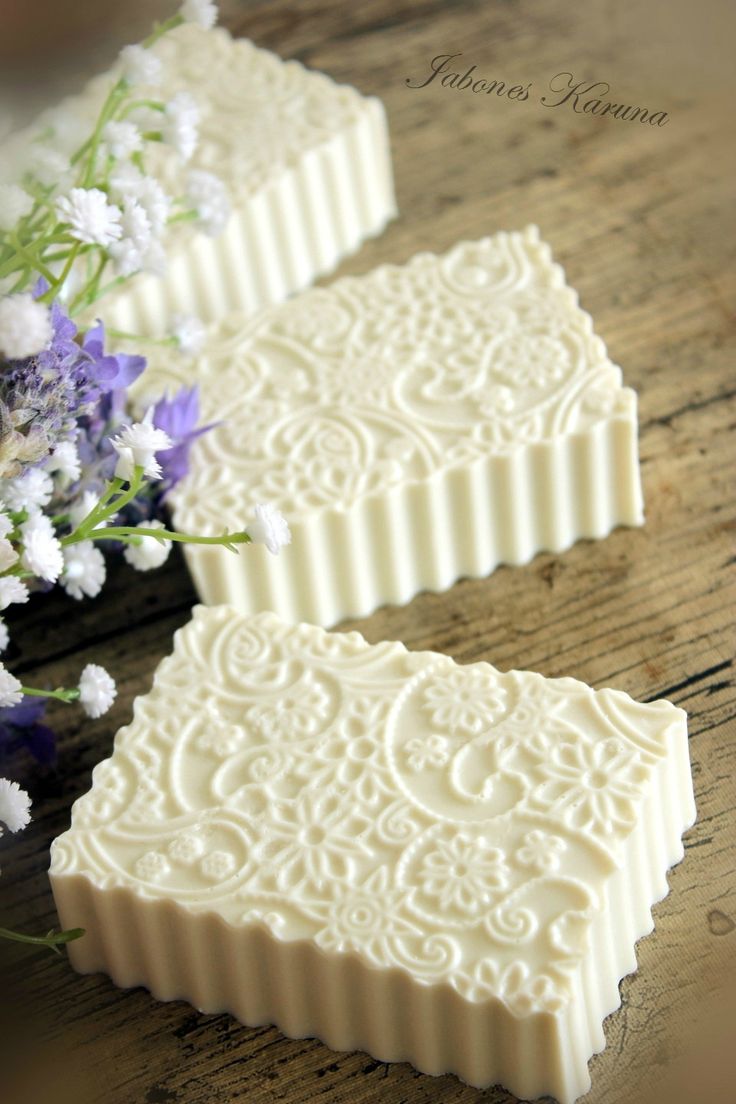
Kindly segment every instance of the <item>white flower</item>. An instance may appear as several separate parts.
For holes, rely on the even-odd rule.
[[[187,91],[180,91],[166,104],[164,123],[162,129],[163,140],[174,148],[182,159],[186,161],[190,159],[196,147],[198,139],[198,127],[200,116],[198,105],[192,96]]]
[[[182,353],[189,355],[195,355],[202,349],[207,332],[207,328],[201,320],[195,316],[176,314],[172,318],[172,332]]]
[[[212,173],[202,170],[192,170],[187,177],[187,198],[197,212],[203,231],[215,237],[222,232],[230,216],[230,204],[226,188],[222,181]]]
[[[291,535],[288,524],[282,514],[271,504],[257,504],[254,508],[255,519],[245,530],[253,542],[264,544],[270,553],[277,554],[281,548],[291,543]]]
[[[46,471],[60,475],[65,481],[74,482],[80,478],[81,468],[79,456],[75,443],[69,439],[57,444],[46,463]]]
[[[3,489],[3,496],[8,507],[13,511],[17,512],[27,509],[46,506],[51,499],[53,491],[53,482],[48,472],[40,468],[30,468],[19,478],[8,480]]]
[[[206,30],[211,29],[217,23],[218,15],[217,5],[209,0],[184,0],[179,13],[184,20],[195,24]]]
[[[0,509],[0,538],[6,538],[14,529],[14,525],[10,517]],[[3,502],[0,506],[5,506]]]
[[[28,520],[20,526],[23,539],[23,551],[21,557],[21,563],[24,568],[40,578],[52,583],[56,582],[63,568],[64,562],[61,544],[54,534],[53,527],[49,519],[39,512],[34,512]]]
[[[128,45],[121,50],[120,58],[122,63],[124,79],[133,84],[141,84],[154,85],[160,83],[162,76],[162,64],[159,58],[148,49],[140,45]]]
[[[106,194],[99,189],[72,188],[69,195],[58,198],[55,205],[56,214],[60,221],[69,225],[71,236],[84,243],[97,244],[106,247],[122,236],[122,228],[120,224],[121,212],[119,207],[109,203]]]
[[[6,669],[4,665],[0,664],[0,708],[4,708],[18,704],[21,700],[23,696],[21,682]]]
[[[137,166],[130,162],[125,161],[113,166],[110,173],[109,182],[111,192],[118,197],[124,197],[129,195],[135,198],[144,178],[143,174]]]
[[[5,610],[10,604],[22,604],[27,602],[29,598],[29,592],[27,587],[21,580],[14,576],[0,577],[0,610]]]
[[[39,142],[33,142],[28,151],[26,169],[45,187],[65,187],[70,178],[70,163],[69,158],[56,149],[50,147]]]
[[[133,122],[112,120],[105,125],[102,132],[102,137],[111,155],[115,158],[119,159],[128,157],[141,149],[143,144],[140,132]]]
[[[0,653],[4,652],[7,648],[9,641],[9,631],[6,623],[0,619]]]
[[[14,184],[0,184],[0,231],[11,231],[22,218],[29,214],[33,207],[33,199],[21,188]]]
[[[142,175],[136,171],[137,175],[129,172],[116,176],[110,181],[113,188],[120,196],[136,200],[147,216],[151,235],[157,236],[163,231],[170,213],[171,201],[159,183],[154,178]]]
[[[106,578],[106,568],[103,553],[90,541],[82,541],[63,549],[64,567],[60,581],[67,594],[80,601],[85,596],[94,598],[99,593]]]
[[[29,795],[16,783],[0,777],[0,821],[4,822],[10,832],[14,833],[26,827],[31,818],[29,813],[31,802]]]
[[[18,359],[34,356],[48,347],[52,339],[53,331],[48,307],[36,301],[30,293],[21,293],[0,298],[0,349],[8,359]]]
[[[115,262],[116,271],[121,275],[126,276],[141,269],[144,265],[144,258],[151,242],[152,233],[150,220],[143,206],[133,197],[127,195],[124,199],[121,224],[123,235],[120,240],[110,245],[110,253]]]
[[[126,561],[139,571],[146,571],[158,568],[165,562],[168,557],[172,544],[171,540],[165,539],[160,539],[150,536],[143,536],[135,539],[137,543],[127,543],[123,554]],[[165,529],[163,523],[157,520],[139,522],[138,528]]]
[[[18,553],[8,539],[4,537],[0,539],[0,572],[4,572],[18,561]]]
[[[96,664],[87,664],[83,670],[79,681],[80,703],[89,717],[93,719],[97,719],[109,710],[117,694],[115,682],[104,668]]]
[[[172,441],[166,432],[153,426],[153,407],[150,407],[141,422],[125,426],[117,437],[110,440],[118,455],[118,462],[116,468],[116,477],[129,481],[133,478],[135,468],[141,466],[145,477],[157,480],[161,473],[161,468],[155,457],[156,451],[163,451],[172,447]]]
[[[69,508],[69,514],[72,530],[75,530],[87,517],[99,501],[99,496],[89,490],[85,490],[83,494],[76,498]],[[97,523],[100,525],[106,525],[108,521]]]

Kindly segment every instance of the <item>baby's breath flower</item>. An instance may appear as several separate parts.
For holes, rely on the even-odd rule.
[[[152,233],[150,220],[143,206],[131,196],[125,196],[123,203],[121,225],[123,233],[121,239],[110,246],[110,253],[115,262],[116,271],[121,275],[128,276],[144,267],[144,259],[151,242]]]
[[[23,696],[21,682],[6,669],[4,665],[0,664],[0,708],[5,708],[16,705],[20,702]],[[0,819],[4,819],[1,813],[0,814]]]
[[[82,672],[79,683],[80,703],[89,717],[93,719],[97,719],[109,710],[114,701],[117,694],[115,682],[104,668],[96,664],[87,664]]]
[[[99,496],[90,490],[86,490],[74,500],[68,510],[72,531],[76,529],[88,516],[99,501]],[[106,524],[106,522],[101,522],[100,525]]]
[[[8,537],[6,536],[14,530],[14,524],[10,517],[1,509],[4,504],[0,504],[0,538]]]
[[[186,355],[195,355],[201,350],[207,333],[207,329],[203,322],[197,317],[183,314],[175,314],[172,318],[172,333],[182,353]]]
[[[39,468],[28,468],[21,477],[6,481],[2,491],[6,503],[12,511],[19,512],[23,510],[46,506],[50,502],[53,492],[53,481],[46,470]]]
[[[29,214],[33,207],[33,199],[20,187],[14,184],[0,184],[0,231],[11,231],[22,218]]]
[[[173,542],[167,539],[160,540],[151,536],[141,536],[133,542],[127,543],[123,553],[125,560],[138,571],[146,571],[158,568],[167,560]],[[139,523],[138,527],[161,529],[165,528],[163,523],[155,519]]]
[[[81,471],[80,459],[75,443],[69,439],[57,444],[46,463],[46,470],[51,473],[59,475],[69,482],[74,482],[80,477]]]
[[[17,783],[4,778],[0,778],[0,820],[6,825],[10,832],[14,833],[26,827],[31,820],[30,811],[31,800],[28,794]]]
[[[117,437],[110,440],[119,457],[115,473],[120,479],[130,480],[136,467],[143,467],[146,478],[157,479],[161,472],[161,468],[155,457],[156,452],[166,450],[173,446],[169,435],[153,425],[153,407],[146,412],[141,422],[125,426]]]
[[[230,216],[230,204],[225,185],[217,176],[204,170],[193,170],[188,174],[187,185],[187,199],[197,212],[201,227],[208,235],[217,236],[222,232]]]
[[[72,188],[68,196],[62,196],[56,200],[55,208],[57,216],[61,222],[68,224],[71,236],[84,243],[100,245],[106,247],[122,236],[122,228],[120,224],[121,212],[119,207],[109,203],[106,194],[98,188]]]
[[[9,641],[9,631],[6,623],[0,618],[0,653],[4,652],[7,648]]]
[[[172,97],[165,107],[165,116],[162,132],[164,141],[175,149],[181,158],[185,161],[190,159],[196,147],[198,139],[198,127],[200,115],[199,109],[195,100],[187,91],[181,91]]]
[[[278,554],[281,548],[291,543],[291,535],[289,527],[283,515],[271,504],[257,504],[254,508],[255,520],[246,527],[246,531],[252,542],[264,544],[272,554]]]
[[[142,149],[143,141],[138,127],[133,123],[128,121],[112,120],[105,125],[102,132],[102,137],[111,155],[117,159],[126,158]]]
[[[83,597],[96,597],[102,588],[106,577],[106,568],[103,553],[90,541],[80,541],[63,549],[64,568],[59,580],[67,594],[80,601]]]
[[[122,65],[123,77],[131,84],[157,85],[161,82],[163,69],[161,60],[147,48],[137,44],[125,46],[121,51],[120,57]]]
[[[50,345],[53,334],[50,312],[46,306],[36,301],[30,293],[21,293],[0,298],[0,350],[9,359],[21,359],[37,355]]]
[[[62,547],[55,535],[50,519],[39,511],[34,511],[26,522],[20,526],[23,542],[23,549],[20,562],[24,568],[45,581],[55,583],[64,567]]]
[[[9,540],[5,538],[0,538],[0,572],[4,572],[18,561],[18,554]]]
[[[195,24],[206,30],[211,29],[217,23],[218,15],[217,5],[209,0],[184,0],[179,13],[184,20]]]
[[[27,587],[21,580],[14,576],[0,577],[0,610],[5,610],[10,604],[22,604],[27,602],[29,598],[29,592]]]

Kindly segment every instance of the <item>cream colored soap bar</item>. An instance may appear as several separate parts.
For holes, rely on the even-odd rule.
[[[248,612],[270,608],[286,618],[330,626],[345,617],[365,615],[386,602],[404,603],[421,589],[444,590],[461,576],[484,576],[500,563],[524,563],[540,550],[560,551],[581,537],[603,537],[617,524],[638,525],[643,521],[637,450],[636,396],[622,378],[535,227],[454,246],[446,255],[419,254],[403,267],[388,266],[308,292],[248,320],[234,316],[216,328],[196,366],[205,420],[223,422],[196,445],[191,474],[173,498],[175,524],[184,531],[214,534],[248,522],[255,502],[272,502],[287,515],[294,544],[276,558],[262,548],[245,548],[239,558],[220,548],[186,547],[188,561],[203,602],[229,602]],[[192,380],[192,366],[170,351],[153,352],[142,383],[152,395]]]
[[[359,634],[331,634],[310,625],[288,626],[271,613],[249,618],[225,607],[195,609],[193,621],[176,634],[174,654],[160,663],[151,693],[136,701],[133,722],[117,734],[113,755],[94,770],[92,788],[73,807],[72,827],[52,846],[51,880],[62,926],[87,929],[68,951],[78,971],[107,971],[119,986],[145,985],[159,999],[185,998],[206,1012],[230,1011],[247,1025],[274,1023],[290,1036],[317,1035],[335,1049],[362,1049],[382,1060],[407,1060],[426,1073],[453,1072],[477,1087],[499,1081],[524,1099],[548,1093],[568,1104],[589,1087],[587,1060],[605,1044],[601,1021],[619,1004],[618,980],[636,967],[634,941],[652,929],[651,905],[667,893],[666,869],[682,857],[681,833],[695,819],[684,712],[665,701],[640,705],[618,690],[595,691],[573,679],[550,680],[529,672],[501,673],[485,662],[461,667],[440,653],[410,653],[399,642],[370,646]]]
[[[183,194],[189,169],[209,170],[224,180],[234,211],[224,232],[213,239],[186,224],[171,232],[165,244],[170,257],[166,278],[140,275],[122,290],[104,297],[105,324],[133,332],[165,333],[173,312],[193,313],[209,321],[235,309],[246,311],[281,300],[334,268],[343,256],[357,249],[365,238],[379,233],[396,213],[386,116],[381,102],[292,61],[286,61],[244,39],[233,39],[223,27],[207,31],[188,24],[166,35],[154,49],[164,63],[163,85],[140,90],[140,97],[168,101],[184,89],[194,97],[201,112],[200,143],[187,166],[161,148],[151,147],[151,165],[171,196]],[[113,73],[94,80],[85,93],[67,105],[78,115],[92,118],[109,88]]]

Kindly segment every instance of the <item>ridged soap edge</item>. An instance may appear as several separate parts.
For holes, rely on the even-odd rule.
[[[272,610],[288,621],[306,621],[328,627],[350,617],[363,617],[386,603],[404,604],[422,590],[441,592],[463,577],[482,578],[501,564],[524,564],[541,551],[560,553],[581,538],[603,538],[618,525],[639,526],[644,522],[637,449],[636,394],[626,388],[628,411],[603,419],[584,432],[564,434],[551,440],[525,445],[507,455],[489,455],[463,467],[442,469],[425,480],[401,484],[387,492],[362,498],[347,510],[328,508],[289,520],[293,542],[276,557],[261,547],[246,546],[237,557],[221,548],[185,545],[185,556],[201,600],[208,605],[226,603],[248,613]],[[185,532],[191,527],[185,508],[174,508],[174,524]]]
[[[312,284],[317,277],[331,273],[341,260],[356,251],[365,239],[378,235],[397,213],[386,115],[382,102],[375,97],[364,97],[354,122],[321,144],[305,151],[300,160],[235,208],[227,228],[216,239],[198,233],[172,253],[166,276],[137,275],[126,288],[105,298],[106,325],[132,333],[160,335],[175,312],[193,313],[209,323],[236,309],[247,313],[280,301]]]

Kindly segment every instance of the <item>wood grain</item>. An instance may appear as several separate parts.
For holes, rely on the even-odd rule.
[[[687,710],[699,819],[686,838],[686,860],[670,874],[670,896],[655,908],[656,933],[638,946],[639,970],[621,984],[622,1007],[606,1021],[607,1050],[592,1061],[590,1104],[683,1103],[700,1098],[719,1104],[733,1100],[734,1060],[726,1043],[733,1026],[736,934],[733,809],[736,805],[734,634],[736,372],[734,368],[734,148],[728,137],[734,85],[726,49],[734,5],[708,0],[695,6],[628,2],[367,0],[358,5],[302,0],[296,2],[225,3],[224,22],[239,33],[382,97],[389,113],[401,218],[341,268],[349,273],[532,221],[539,224],[630,384],[639,391],[646,526],[492,574],[352,623],[372,641],[399,637],[410,647],[439,649],[462,661],[481,659],[620,688],[645,701],[665,696]],[[343,1104],[501,1104],[513,1099],[501,1088],[478,1092],[449,1076],[432,1080],[403,1064],[386,1066],[361,1054],[335,1054],[316,1041],[289,1041],[272,1028],[249,1029],[224,1016],[202,1016],[183,1003],[157,1004],[142,990],[119,992],[106,977],[75,977],[64,958],[1,947],[7,978],[0,1038],[6,1039],[2,1098],[128,1104],[295,1104],[318,1099]],[[80,605],[57,595],[34,600],[14,618],[10,666],[40,684],[71,681],[86,660],[102,661],[120,678],[120,695],[110,715],[93,724],[59,708],[53,718],[60,735],[58,768],[43,775],[28,761],[15,761],[11,772],[34,796],[35,822],[16,840],[3,839],[2,924],[43,932],[55,921],[46,875],[48,845],[68,825],[70,803],[88,788],[92,766],[109,752],[115,729],[129,718],[133,697],[145,691],[175,629],[186,621],[195,595],[178,555],[150,578],[117,565],[101,600]],[[535,96],[562,70],[611,84],[611,99],[670,112],[663,128],[545,108]],[[532,86],[529,102],[491,100],[437,86],[408,89],[440,53],[459,53],[484,76]]]

